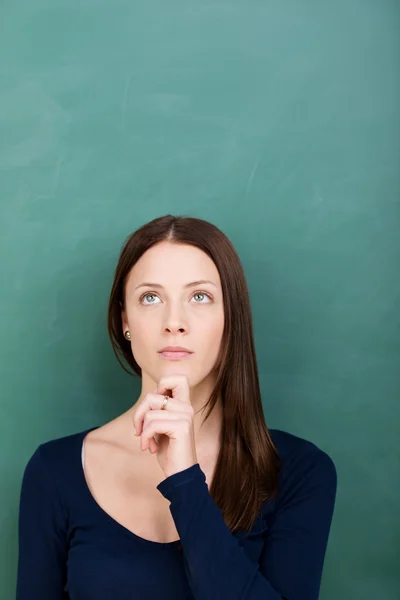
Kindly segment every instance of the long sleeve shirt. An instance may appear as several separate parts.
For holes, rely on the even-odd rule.
[[[328,454],[309,441],[278,429],[268,430],[282,460],[279,476],[279,493],[277,498],[264,503],[250,532],[231,532],[209,492],[205,475],[198,463],[161,481],[157,488],[162,495],[170,501],[170,511],[180,538],[168,543],[150,541],[135,534],[107,514],[94,499],[87,485],[82,464],[83,438],[97,426],[80,432],[48,441],[38,446],[25,467],[21,487],[18,528],[19,546],[16,599],[21,600],[148,600],[156,598],[171,600],[317,600],[336,497],[337,475],[334,463]]]

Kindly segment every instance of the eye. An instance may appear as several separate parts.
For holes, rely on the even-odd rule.
[[[211,301],[212,299],[210,295],[204,292],[196,292],[193,296],[193,297],[198,296],[202,296],[206,297]],[[203,302],[195,302],[198,303],[205,303]]]
[[[157,298],[159,297],[155,294],[151,293],[145,293],[140,297],[139,302],[143,303],[142,302],[145,298],[150,297]],[[193,296],[193,297],[198,296],[202,296],[207,297],[212,302],[212,298],[210,294],[203,292],[196,292]],[[148,303],[144,303],[145,307],[147,305],[156,304],[154,303],[156,302],[152,301]],[[206,302],[196,302],[194,303],[201,304],[206,304]]]
[[[147,297],[154,297],[152,298],[158,297],[154,294],[150,293],[145,293],[145,294],[141,296],[140,301],[141,303],[143,299]],[[154,302],[150,302],[149,304],[146,305],[153,304],[154,304]]]

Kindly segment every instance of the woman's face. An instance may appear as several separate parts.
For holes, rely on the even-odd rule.
[[[194,246],[163,241],[148,249],[131,270],[126,283],[125,294],[125,309],[122,313],[123,332],[128,329],[131,334],[131,344],[133,356],[142,370],[142,374],[146,374],[154,381],[158,382],[161,377],[173,374],[184,374],[188,377],[189,385],[194,387],[204,380],[214,369],[220,348],[224,325],[223,298],[219,273],[214,263],[208,255]],[[178,360],[168,360],[160,354],[160,350],[166,346],[182,346],[193,352],[186,358]],[[210,282],[188,285],[200,280],[206,280]]]

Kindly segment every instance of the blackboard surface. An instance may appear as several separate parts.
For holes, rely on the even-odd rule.
[[[104,422],[123,412],[138,396],[140,383],[127,376],[116,363],[106,334],[105,317],[113,271],[121,245],[128,234],[148,220],[167,213],[197,216],[214,222],[231,238],[243,262],[250,292],[266,423],[311,440],[330,454],[338,468],[338,495],[321,588],[321,599],[399,600],[399,502],[400,254],[400,132],[399,3],[394,1],[228,0],[203,3],[179,0],[138,2],[123,0],[3,0],[0,4],[0,375],[1,493],[0,598],[11,600],[15,592],[18,496],[24,465],[39,443]]]

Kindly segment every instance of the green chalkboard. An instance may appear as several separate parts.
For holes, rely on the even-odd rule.
[[[249,284],[264,405],[269,427],[281,428],[312,441],[331,455],[338,470],[338,494],[321,589],[321,599],[399,600],[400,580],[398,564],[400,481],[399,475],[400,401],[400,4],[394,0],[365,1],[359,0],[217,0],[205,3],[188,0],[51,0],[3,0],[0,5],[0,372],[1,495],[0,598],[14,599],[17,553],[17,516],[22,470],[39,443],[108,421],[127,409],[138,396],[140,383],[123,372],[113,355],[106,331],[106,309],[115,263],[125,237],[143,223],[165,213],[191,215],[212,221],[229,236],[241,257]]]

